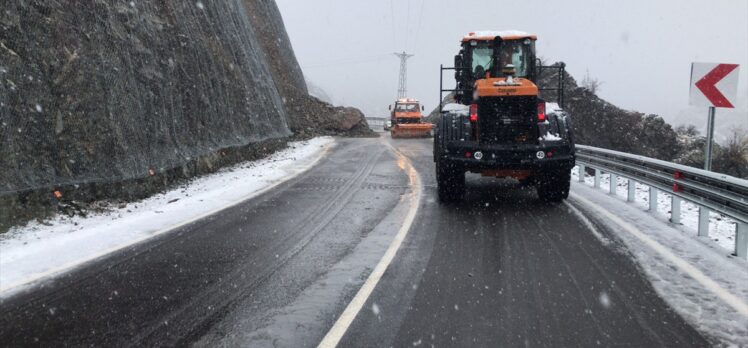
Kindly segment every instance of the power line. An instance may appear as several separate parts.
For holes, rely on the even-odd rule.
[[[406,23],[405,36],[404,49],[406,49],[407,51],[408,45],[408,36],[410,28],[410,0],[406,0],[407,4],[407,9],[405,21]]]
[[[354,57],[341,59],[332,61],[328,61],[323,63],[318,63],[303,65],[302,68],[313,68],[333,66],[346,65],[363,63],[375,61],[381,61],[385,57],[390,56],[387,54],[382,54],[380,55],[364,57]]]
[[[424,7],[426,0],[422,0],[419,15],[418,24],[416,32],[414,46],[413,51],[415,52],[419,42],[418,41],[418,37],[419,37],[422,20]]]
[[[397,49],[396,30],[394,15],[394,6],[393,1],[395,0],[390,0],[391,18],[392,29],[393,43],[393,49]]]

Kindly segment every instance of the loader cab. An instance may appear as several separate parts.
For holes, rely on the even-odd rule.
[[[536,36],[527,34],[515,35],[504,35],[489,33],[471,33],[463,38],[459,54],[455,56],[455,76],[457,83],[457,89],[463,91],[456,97],[457,101],[463,104],[469,104],[472,99],[472,89],[477,79],[505,77],[509,73],[514,77],[520,77],[535,82],[537,74],[535,47]]]

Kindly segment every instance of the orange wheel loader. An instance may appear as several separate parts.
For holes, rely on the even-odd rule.
[[[434,144],[434,157],[439,198],[445,202],[459,200],[465,195],[465,172],[501,178],[509,177],[536,187],[539,198],[552,202],[559,202],[568,197],[571,177],[570,170],[575,164],[575,148],[570,115],[563,110],[565,65],[542,66],[535,53],[535,35],[517,31],[486,31],[469,33],[462,39],[459,54],[455,56],[455,67],[441,67],[442,77],[445,70],[455,70],[456,89],[444,89],[444,80],[440,78],[440,93],[453,92],[457,103],[440,108],[441,117],[435,131]],[[558,88],[539,87],[541,72],[549,69],[556,72]],[[546,103],[545,97],[555,97],[558,103]]]

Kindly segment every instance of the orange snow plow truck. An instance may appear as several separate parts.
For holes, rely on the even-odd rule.
[[[420,104],[418,100],[409,98],[402,98],[395,102],[394,107],[390,104],[391,116],[391,134],[392,138],[425,137],[431,137],[433,134],[433,125],[423,121],[422,112],[424,108]]]

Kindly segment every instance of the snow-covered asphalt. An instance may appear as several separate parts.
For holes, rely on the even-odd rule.
[[[342,347],[361,346],[615,346],[707,346],[720,342],[741,344],[739,327],[745,318],[730,312],[725,317],[737,324],[720,331],[714,311],[731,311],[729,304],[679,273],[667,258],[660,257],[589,207],[606,207],[605,202],[616,198],[576,185],[573,191],[579,197],[566,204],[542,204],[532,190],[469,175],[467,199],[458,204],[444,205],[437,202],[430,140],[394,140],[385,137],[378,139],[340,139],[315,166],[257,196],[135,244],[129,245],[50,278],[41,279],[0,300],[0,346],[81,345],[107,346],[140,345],[250,346],[313,347],[321,342]],[[720,264],[718,248],[689,247],[688,240],[679,240],[675,258],[687,251],[713,253],[693,261],[698,269]],[[747,301],[739,285],[724,287],[740,301]],[[745,271],[745,262],[730,260],[729,272]],[[665,234],[646,231],[650,238],[666,246]],[[620,213],[626,220],[637,219],[636,206]],[[657,220],[634,223],[634,228],[658,226]],[[683,317],[684,310],[712,312]],[[720,285],[731,274],[720,274],[715,281]],[[670,300],[666,291],[680,292]],[[660,263],[642,268],[641,262]],[[699,296],[682,293],[697,291]]]
[[[101,213],[94,213],[85,218],[60,216],[45,222],[31,222],[25,226],[19,226],[0,236],[0,297],[6,297],[36,282],[67,271],[90,261],[173,230],[255,197],[304,172],[316,164],[334,142],[332,137],[319,137],[311,140],[291,143],[288,148],[261,160],[241,163],[224,169],[216,173],[198,178],[182,186],[137,202],[126,204]]]

